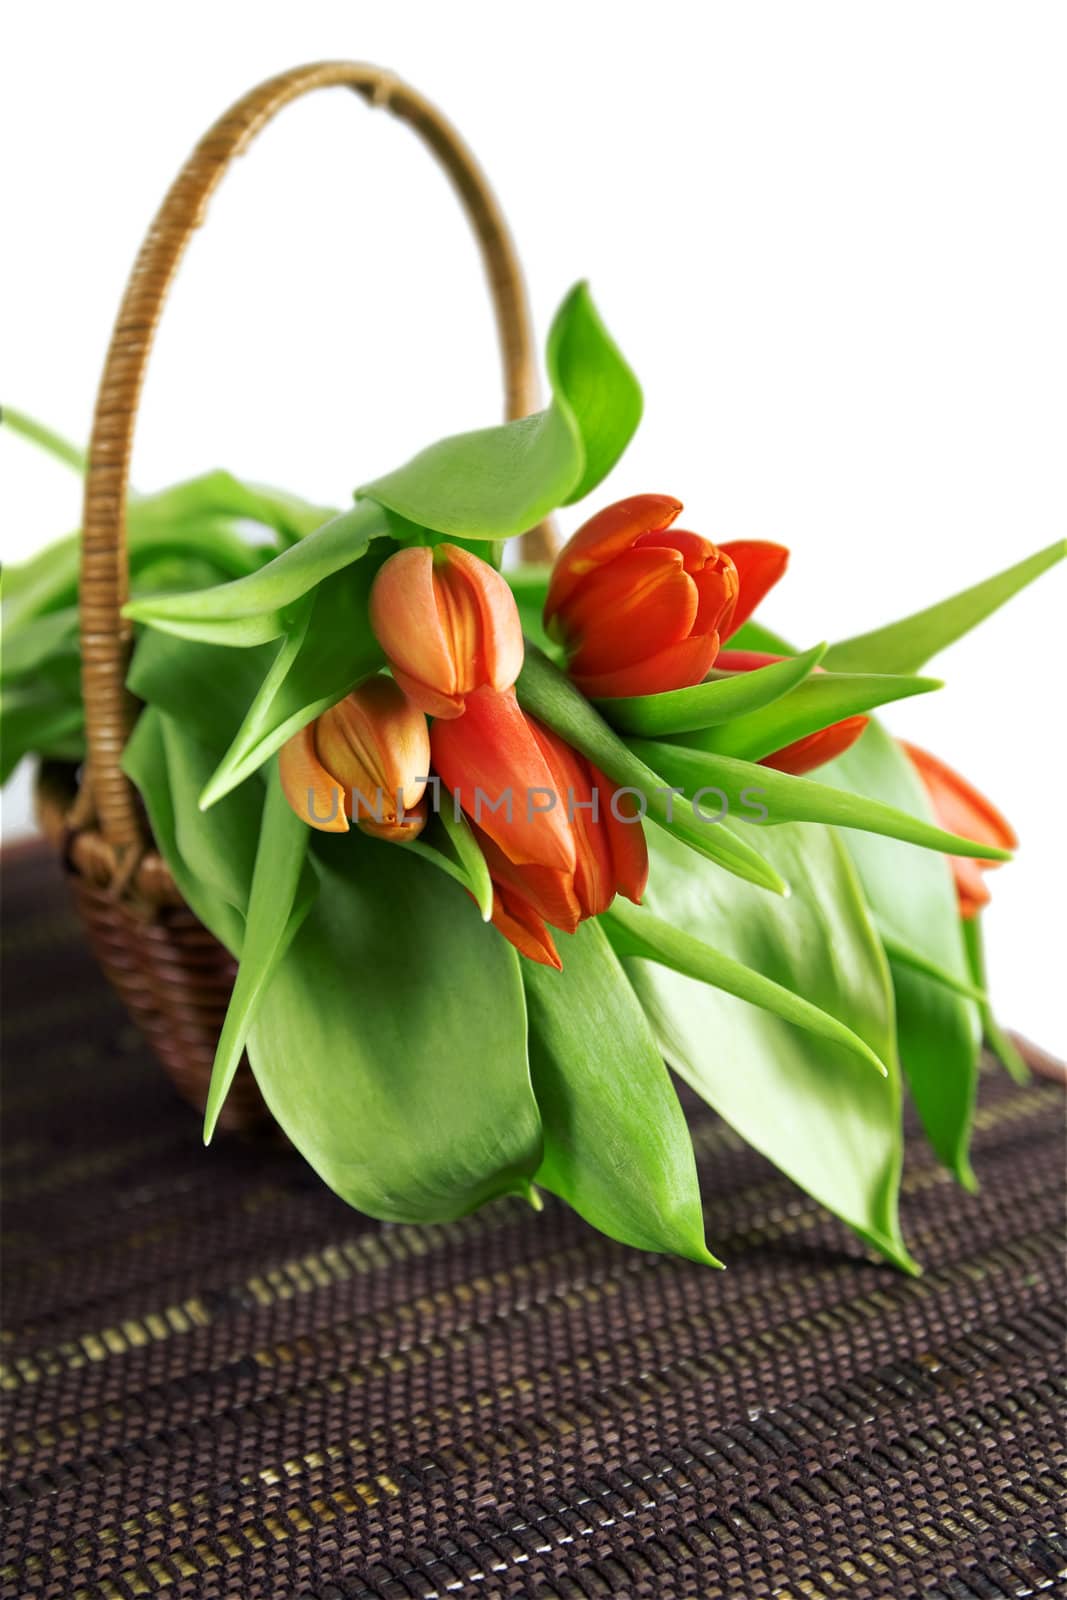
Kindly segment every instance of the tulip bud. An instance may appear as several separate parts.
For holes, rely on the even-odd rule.
[[[729,623],[738,599],[738,578],[732,560],[709,541],[689,532],[669,531],[682,505],[666,496],[642,495],[618,502],[597,514],[579,530],[556,559],[545,607],[545,623],[550,633],[566,645],[570,675],[587,696],[597,698],[653,693],[689,686],[702,680],[716,659],[722,631]]]
[[[371,678],[292,737],[282,748],[278,765],[284,793],[295,813],[311,826],[325,832],[347,832],[349,817],[366,833],[399,843],[416,837],[425,825],[427,811],[424,794],[430,769],[430,747],[426,719],[391,678],[378,676]]]
[[[436,718],[456,718],[463,713],[466,695],[484,686],[501,692],[512,687],[522,666],[524,650],[521,626],[514,597],[506,581],[491,565],[461,547],[445,543],[434,548],[409,546],[385,560],[373,583],[370,599],[370,621],[398,682],[416,706]]]
[[[567,647],[569,674],[588,697],[601,698],[657,693],[693,685],[703,680],[716,659],[721,643],[740,627],[785,568],[789,553],[781,546],[763,541],[743,541],[716,547],[710,540],[670,527],[683,507],[671,497],[641,494],[605,508],[582,527],[559,554],[552,575],[544,612],[546,629]]]
[[[522,953],[547,965],[561,966],[548,926],[572,933],[582,920],[606,910],[617,892],[639,902],[649,873],[647,849],[640,821],[616,797],[611,783],[565,741],[522,711],[512,691],[502,696],[483,689],[470,695],[462,718],[433,724],[431,740],[435,770],[466,812],[486,860],[495,888],[493,922]]]
[[[922,783],[937,823],[948,831],[1005,849],[1014,850],[1018,843],[1014,830],[992,803],[952,768],[921,748],[899,740]],[[1002,864],[994,860],[983,861],[971,858],[950,857],[961,916],[970,919],[991,899],[981,874]]]

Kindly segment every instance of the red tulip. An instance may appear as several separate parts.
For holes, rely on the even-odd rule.
[[[648,873],[647,850],[640,822],[619,820],[634,813],[617,800],[613,811],[614,788],[601,773],[553,732],[522,712],[513,692],[501,694],[483,689],[470,694],[462,718],[434,723],[430,736],[435,770],[469,817],[488,864],[494,887],[493,922],[522,953],[546,965],[562,966],[548,925],[572,933],[582,920],[606,910],[618,891],[636,902],[642,897]]]
[[[398,843],[418,836],[426,822],[425,788],[430,770],[430,743],[426,719],[390,678],[376,675],[291,737],[280,751],[279,770],[284,793],[295,813],[310,826],[325,832],[347,832],[351,817],[363,832]]]
[[[695,534],[670,528],[683,506],[670,496],[640,495],[615,503],[595,515],[571,539],[555,562],[544,613],[547,630],[566,645],[570,676],[589,698],[604,698],[661,692],[700,683],[714,662],[722,640],[739,625],[783,570],[787,553],[777,545],[750,543],[719,547]]]
[[[869,718],[863,715],[853,715],[813,732],[762,758],[759,764],[795,776],[801,776],[841,755],[855,743],[868,725]],[[757,651],[728,651],[720,652],[717,668],[730,671],[752,671],[784,659],[780,656]]]
[[[484,686],[500,691],[511,688],[522,666],[524,650],[521,626],[514,597],[506,581],[491,565],[461,547],[447,543],[433,547],[405,547],[384,562],[373,583],[370,599],[370,621],[398,682],[418,708],[434,717],[453,718],[462,715],[467,694]]]
[[[937,822],[946,830],[1004,849],[1015,850],[1018,842],[1012,827],[997,809],[956,771],[926,751],[900,740],[901,746],[910,759],[925,789]],[[985,861],[951,856],[950,861],[956,885],[960,911],[964,918],[972,918],[991,899],[981,874],[1001,864],[996,860]]]

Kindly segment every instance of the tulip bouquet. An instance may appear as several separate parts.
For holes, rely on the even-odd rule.
[[[872,633],[798,650],[759,624],[756,608],[787,567],[784,547],[755,540],[721,544],[677,526],[678,500],[645,493],[593,510],[549,569],[508,566],[503,543],[591,493],[620,457],[642,412],[636,380],[580,285],[558,311],[547,349],[551,404],[529,419],[446,439],[358,490],[353,507],[336,514],[217,473],[131,503],[128,528],[137,641],[128,685],[143,705],[124,760],[188,906],[240,962],[206,1108],[208,1138],[244,1053],[278,1122],[324,1180],[352,1205],[378,1218],[421,1222],[454,1218],[499,1195],[553,1192],[614,1240],[711,1264],[692,1147],[666,1061],[746,1139],[891,1262],[913,1267],[897,1218],[904,1082],[938,1156],[964,1185],[980,1040],[1024,1071],[988,1009],[979,932],[985,869],[1007,858],[1015,839],[1001,814],[939,760],[891,738],[870,714],[881,705],[940,687],[920,669],[1064,554],[1057,545],[946,601]],[[74,547],[69,540],[7,575],[3,684],[6,757],[82,758]]]

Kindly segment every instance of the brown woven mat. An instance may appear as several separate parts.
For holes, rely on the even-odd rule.
[[[856,1241],[704,1110],[693,1113],[711,1236],[731,1267],[722,1274],[614,1247],[552,1201],[539,1218],[515,1202],[443,1228],[381,1227],[346,1210],[287,1149],[232,1141],[203,1151],[196,1118],[177,1102],[83,951],[56,868],[36,850],[5,857],[6,1433],[2,1599],[161,1596],[179,1600],[378,1600],[435,1596],[794,1600],[883,1595],[951,1600],[1065,1593],[1063,1373],[1062,1095],[1048,1084],[1018,1090],[993,1071],[985,1074],[974,1157],[983,1193],[964,1196],[912,1137],[905,1183],[905,1229],[927,1272],[914,1282],[866,1259]]]

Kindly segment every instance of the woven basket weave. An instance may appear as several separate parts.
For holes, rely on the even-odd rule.
[[[504,373],[507,419],[525,416],[538,407],[536,369],[522,273],[505,221],[480,169],[458,134],[432,105],[385,70],[359,63],[325,62],[295,68],[265,82],[240,99],[204,135],[172,184],[135,260],[113,332],[98,392],[85,488],[80,589],[82,672],[88,754],[78,785],[69,768],[45,767],[36,788],[40,821],[63,853],[93,948],[105,973],[185,1099],[202,1109],[235,971],[234,960],[185,907],[167,865],[153,843],[138,795],[120,768],[122,751],[139,709],[125,686],[132,630],[120,614],[127,595],[125,511],[135,421],[147,360],[167,292],[193,231],[202,223],[209,198],[231,162],[282,108],[314,89],[345,86],[412,127],[450,177],[478,240],[494,306]],[[242,1065],[221,1118],[222,1127],[251,1127],[268,1117],[246,1063]],[[553,553],[554,533],[547,523],[524,536],[524,559],[545,559]]]

